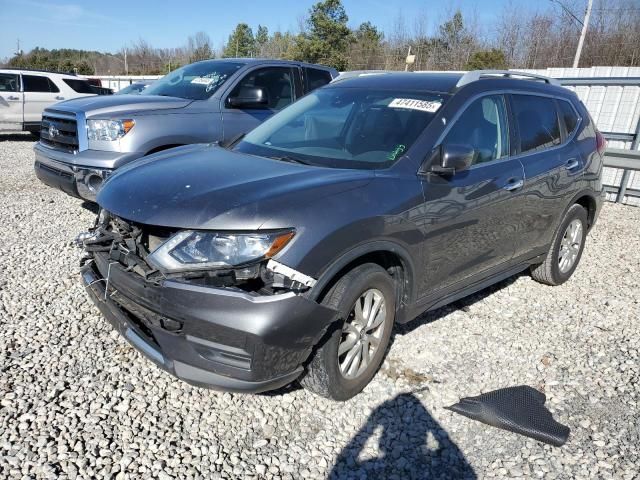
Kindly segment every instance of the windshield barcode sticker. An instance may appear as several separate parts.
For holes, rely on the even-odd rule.
[[[396,98],[391,101],[388,107],[393,108],[400,108],[416,110],[432,113],[436,112],[442,104],[440,101],[431,101],[414,99]]]
[[[204,77],[196,77],[190,83],[194,84],[209,85],[216,79]]]

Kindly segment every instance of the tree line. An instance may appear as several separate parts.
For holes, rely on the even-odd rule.
[[[425,13],[409,22],[399,13],[388,33],[368,21],[350,28],[348,14],[341,0],[322,0],[312,6],[300,23],[298,32],[280,31],[270,32],[263,24],[255,28],[239,22],[223,46],[215,48],[208,34],[201,32],[187,38],[185,46],[166,49],[155,48],[142,39],[114,54],[70,49],[52,50],[37,48],[26,54],[18,54],[7,61],[8,66],[73,71],[84,74],[163,74],[185,64],[204,59],[223,57],[257,57],[299,60],[329,65],[341,70],[367,69],[416,70],[466,70],[488,68],[542,68],[571,66],[582,24],[586,0],[551,0],[544,10],[530,12],[509,3],[490,21],[483,23],[473,14],[464,16],[460,11],[450,12],[434,29],[428,27],[434,21]],[[581,67],[600,65],[640,66],[640,7],[636,0],[595,0],[580,62]]]

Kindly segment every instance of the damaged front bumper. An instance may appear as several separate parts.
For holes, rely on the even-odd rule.
[[[121,165],[140,157],[139,153],[127,153],[91,150],[85,150],[75,154],[52,149],[37,143],[34,147],[35,158],[34,169],[39,180],[49,186],[59,189],[72,196],[95,203],[97,194],[106,180],[114,172],[114,165]]]
[[[158,284],[147,281],[110,258],[108,252],[94,252],[81,269],[82,280],[91,298],[114,328],[134,346],[159,366],[191,384],[228,391],[245,392],[260,392],[279,388],[295,380],[302,372],[302,365],[309,356],[313,347],[336,317],[336,312],[292,291],[270,295],[257,295],[230,288],[202,286],[183,281],[167,279]]]

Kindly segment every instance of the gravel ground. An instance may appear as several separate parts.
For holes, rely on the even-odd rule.
[[[32,136],[0,135],[0,222],[3,226],[0,247],[0,477],[25,478],[342,478],[457,478],[465,477],[638,478],[640,430],[638,426],[640,326],[640,208],[607,204],[587,244],[581,264],[571,281],[558,288],[541,286],[524,274],[425,316],[398,331],[384,367],[364,392],[345,404],[334,403],[293,387],[267,395],[253,396],[222,393],[191,387],[153,366],[107,326],[78,283],[78,251],[70,241],[90,225],[94,216],[77,201],[38,183],[33,173]],[[565,447],[556,448],[461,417],[442,408],[461,398],[502,387],[525,384],[544,390],[555,418],[571,427],[572,433]]]

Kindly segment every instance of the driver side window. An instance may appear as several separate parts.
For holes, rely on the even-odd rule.
[[[0,92],[17,92],[19,83],[18,79],[18,75],[10,74],[0,73]]]
[[[506,106],[504,97],[500,95],[492,95],[480,98],[471,103],[457,120],[444,139],[443,144],[467,145],[473,148],[475,152],[473,164],[483,163],[509,156],[509,137]]]
[[[292,70],[287,67],[267,67],[252,71],[245,76],[234,88],[229,97],[235,97],[244,89],[261,88],[266,96],[267,104],[264,108],[275,110],[280,110],[292,103],[294,100],[294,91]]]

